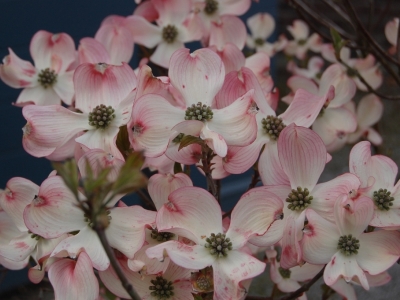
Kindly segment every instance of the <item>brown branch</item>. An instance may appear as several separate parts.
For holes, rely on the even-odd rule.
[[[254,172],[252,176],[252,179],[247,190],[248,191],[256,186],[257,184],[260,180],[260,175],[258,170],[255,165],[254,170]]]
[[[398,60],[388,54],[375,40],[363,25],[349,0],[344,0],[348,14],[347,18],[345,17],[346,13],[337,5],[330,0],[322,0],[327,4],[334,9],[340,15],[345,19],[353,20],[358,40],[358,44],[354,38],[350,38],[344,30],[328,20],[322,19],[319,13],[315,12],[312,8],[300,0],[287,0],[296,9],[299,14],[308,24],[312,28],[319,34],[328,40],[332,42],[332,39],[325,34],[322,30],[323,26],[331,27],[338,31],[341,36],[348,40],[346,46],[353,49],[359,49],[365,53],[367,52],[371,53],[396,82],[400,87],[400,77],[393,69],[390,65],[389,62],[394,64],[399,67],[399,73],[400,75],[400,42],[399,45]],[[373,93],[378,96],[390,100],[400,100],[400,96],[383,94],[373,89],[357,71],[357,76],[360,80],[367,88],[368,92]],[[317,22],[317,24],[309,20],[309,18]],[[367,41],[369,43],[364,43],[363,41]],[[318,26],[319,22],[322,26]]]
[[[392,2],[392,0],[387,0],[386,3],[385,7],[381,13],[379,15],[376,22],[373,27],[374,30],[378,25],[380,25],[381,24],[385,16],[390,9]]]
[[[141,199],[142,200],[146,203],[147,206],[151,208],[151,209],[155,211],[157,210],[155,205],[153,201],[141,190],[137,190],[137,193]]]
[[[398,66],[400,66],[400,62],[395,59],[388,54],[374,39],[366,29],[363,25],[356,12],[355,11],[353,6],[349,0],[344,0],[347,6],[347,8],[352,17],[356,22],[359,29],[360,34],[361,34],[368,40],[370,47],[371,45],[371,50],[375,49],[376,50],[372,52],[377,56],[376,54],[383,56],[386,59]],[[400,85],[400,79],[397,75],[387,63],[380,60],[381,63],[384,64],[388,71],[392,75],[399,85]]]
[[[400,25],[398,28],[397,34],[397,38],[396,43],[397,41],[396,52],[397,58],[400,62]],[[400,73],[400,65],[399,68],[398,72]]]
[[[299,15],[308,25],[311,28],[318,34],[326,40],[332,43],[333,43],[332,37],[328,33],[323,31],[323,27],[318,24],[319,23],[319,19],[315,17],[315,13],[311,14],[302,10],[302,7],[295,2],[292,2],[295,0],[289,0],[289,3],[292,5]],[[360,49],[359,45],[355,45],[352,41],[349,41],[349,42],[346,46],[352,49]],[[308,20],[310,16],[314,20]],[[323,24],[321,23],[321,25],[325,25]]]
[[[342,8],[331,0],[321,0],[330,7],[337,12],[337,14],[349,23],[352,24],[352,22],[351,20],[342,9]]]
[[[313,277],[315,278],[312,279],[307,283],[302,286],[297,290],[284,297],[280,298],[280,300],[290,300],[295,299],[299,297],[305,292],[309,290],[313,284],[321,278],[324,272],[325,268],[325,265],[318,274]]]
[[[122,285],[131,298],[135,300],[140,300],[141,298],[140,297],[134,289],[132,285],[128,280],[123,272],[121,267],[116,259],[114,251],[109,244],[105,234],[105,228],[99,224],[94,224],[93,228],[96,232],[105,251],[110,261],[110,263],[118,277],[121,282]]]
[[[354,69],[351,67],[349,65],[339,58],[339,60],[338,61],[355,74],[366,87],[368,91],[369,92],[374,94],[382,98],[384,98],[390,100],[400,100],[400,96],[396,96],[386,95],[379,92],[372,88],[369,84],[358,71],[359,70]]]
[[[323,18],[318,14],[317,14],[304,2],[300,0],[292,0],[292,2],[300,8],[310,16],[318,22],[328,28],[333,28],[343,37],[350,40],[354,40],[354,37],[350,35],[335,23],[330,20],[327,18]]]
[[[215,156],[212,150],[206,145],[202,145],[202,159],[201,157],[202,165],[201,167],[203,171],[204,171],[207,183],[207,188],[210,193],[215,197],[218,202],[220,202],[218,190],[215,180],[212,177],[212,165],[211,161],[214,156]]]

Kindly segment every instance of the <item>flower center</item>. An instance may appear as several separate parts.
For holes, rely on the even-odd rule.
[[[301,46],[306,44],[307,40],[305,39],[301,39],[297,42],[299,43],[297,44]]]
[[[34,239],[38,240],[42,238],[41,236],[33,233],[29,230],[28,229],[28,233],[32,235],[30,236],[33,240]]]
[[[108,209],[107,210],[103,211],[103,213],[98,215],[100,215],[100,221],[107,224],[106,228],[110,223],[112,218],[110,215],[111,211]],[[93,223],[89,215],[85,214],[84,215],[84,221],[91,227],[93,227]]]
[[[192,287],[195,292],[206,293],[212,292],[214,288],[213,274],[213,270],[212,266],[209,266],[197,272],[195,272],[191,273],[191,278],[190,280],[192,284]]]
[[[279,270],[280,275],[284,278],[290,278],[291,272],[291,270],[282,268],[283,267],[279,267],[278,272]]]
[[[286,126],[283,122],[282,119],[271,115],[270,115],[265,118],[262,119],[262,126],[266,132],[272,140],[277,140],[281,132]]]
[[[213,0],[206,0],[205,2],[206,4],[204,10],[204,11],[207,15],[211,15],[215,13],[217,11],[219,3],[217,1]]]
[[[198,104],[193,104],[185,110],[185,120],[197,120],[205,122],[207,120],[211,120],[213,117],[213,113],[211,107],[201,103],[201,102],[196,103]]]
[[[353,254],[357,254],[358,252],[359,246],[360,248],[359,240],[353,237],[352,236],[350,233],[348,236],[344,235],[339,238],[337,249],[341,251],[341,253],[347,256],[349,256]]]
[[[379,189],[378,191],[374,191],[373,195],[373,199],[375,204],[380,210],[384,210],[388,211],[390,208],[390,206],[393,206],[394,197],[391,197],[391,192],[387,191],[387,189]]]
[[[157,276],[155,280],[151,280],[152,286],[149,286],[149,290],[152,290],[151,294],[153,297],[157,297],[157,299],[167,299],[171,298],[174,294],[173,289],[174,291],[174,287],[172,282],[165,279],[161,276]]]
[[[157,228],[153,228],[151,233],[151,237],[159,242],[163,242],[171,240],[175,235],[175,234],[167,232],[158,232]]]
[[[45,200],[37,195],[35,195],[32,201],[33,205],[36,206],[40,206],[45,203]]]
[[[173,25],[168,25],[163,28],[162,33],[163,40],[168,43],[173,43],[175,40],[178,34],[177,28]]]
[[[337,137],[340,139],[343,139],[346,135],[346,133],[342,131],[340,131],[337,133]]]
[[[293,189],[292,188],[291,194],[290,192],[287,199],[286,197],[286,202],[288,202],[288,208],[292,210],[293,211],[302,211],[310,205],[313,198],[310,194],[309,196],[309,191],[306,187],[304,190],[300,187],[297,187],[297,190]]]
[[[233,249],[232,248],[232,242],[230,242],[230,238],[226,238],[225,234],[218,233],[218,234],[211,233],[210,237],[207,238],[206,241],[205,247],[210,249],[209,251],[211,255],[216,255],[219,257],[227,256],[228,251]]]
[[[97,106],[89,113],[89,125],[96,127],[96,129],[105,129],[110,125],[112,121],[115,117],[115,113],[114,115],[115,110],[110,106],[106,106],[102,104]]]
[[[200,277],[196,280],[196,284],[198,288],[202,291],[207,291],[212,287],[212,283],[211,283],[209,278],[205,277]]]
[[[260,46],[264,45],[265,42],[264,39],[260,38],[256,38],[258,39],[254,39],[256,40],[254,41],[256,45]]]
[[[347,71],[347,75],[350,77],[356,77],[357,75],[357,71],[351,68],[348,68]]]
[[[49,69],[51,68],[47,68],[42,70],[41,70],[38,76],[38,81],[45,89],[54,85],[57,81],[57,75],[54,70]]]

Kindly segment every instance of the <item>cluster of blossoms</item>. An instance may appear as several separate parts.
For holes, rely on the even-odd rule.
[[[372,126],[381,118],[383,107],[380,98],[366,93],[357,106],[353,100],[357,91],[365,92],[365,86],[354,76],[357,70],[375,89],[382,84],[382,75],[374,57],[352,58],[350,49],[343,47],[339,52],[315,33],[310,36],[308,26],[299,19],[287,28],[293,39],[282,36],[274,43],[266,42],[275,27],[274,19],[267,13],[258,13],[247,20],[250,35],[240,17],[250,8],[251,0],[196,0],[151,0],[140,3],[132,16],[110,16],[104,20],[94,38],[82,38],[76,51],[72,38],[66,33],[54,34],[41,30],[32,37],[30,49],[35,66],[19,58],[11,49],[0,67],[0,78],[11,87],[24,89],[16,101],[26,121],[22,141],[24,149],[33,156],[46,158],[52,161],[69,161],[66,168],[59,167],[39,186],[25,178],[13,177],[0,193],[0,264],[12,270],[25,268],[30,261],[36,264],[29,269],[29,279],[37,284],[47,275],[54,289],[56,299],[99,299],[99,280],[113,294],[122,298],[132,298],[131,286],[141,299],[245,299],[253,278],[263,273],[268,262],[272,280],[282,292],[292,292],[300,288],[299,281],[307,281],[323,270],[324,283],[347,299],[357,298],[350,282],[366,288],[384,284],[391,279],[386,271],[400,258],[400,183],[395,184],[398,168],[390,158],[380,155],[371,155],[371,144],[380,145],[383,139]],[[232,174],[243,173],[255,166],[255,181],[230,212],[221,212],[216,181]],[[348,143],[355,144],[361,137],[365,140],[354,145],[349,158],[349,172],[323,183],[317,183],[332,153]],[[291,57],[288,68],[292,75],[286,83],[292,92],[281,99],[270,73],[270,57],[281,51]],[[153,209],[126,205],[121,198],[130,191],[142,188],[146,183]],[[153,50],[135,71],[127,64],[132,57],[134,43]],[[208,190],[194,186],[187,172],[194,164],[207,178]],[[154,77],[148,61],[166,69],[165,76]],[[192,41],[201,41],[203,47],[191,53],[183,44]],[[393,41],[393,27],[398,26],[398,20],[387,25],[388,40]],[[276,114],[279,99],[288,104],[284,112]],[[145,157],[134,165],[129,159],[139,152]],[[147,180],[140,170],[145,168],[155,172]],[[253,54],[245,57],[242,51],[246,44]],[[267,260],[261,261],[255,255],[264,252]],[[263,185],[255,187],[259,176]]]

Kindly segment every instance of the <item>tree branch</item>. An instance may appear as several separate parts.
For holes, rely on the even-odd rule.
[[[212,150],[206,145],[202,145],[202,160],[201,158],[202,164],[202,168],[205,174],[207,183],[207,188],[210,193],[215,197],[218,202],[220,202],[218,189],[215,180],[213,179],[211,174],[213,169],[212,170],[212,165],[211,161],[214,156],[215,156]]]
[[[118,262],[115,255],[114,251],[109,244],[106,237],[105,232],[105,228],[99,224],[94,224],[93,228],[96,232],[105,251],[110,261],[110,263],[122,284],[122,285],[127,292],[133,300],[139,300],[141,299],[128,280],[123,272],[121,267]]]
[[[366,29],[363,25],[356,12],[355,11],[353,6],[349,0],[344,0],[344,1],[351,16],[356,22],[359,29],[359,32],[367,39],[370,44],[371,48],[371,50],[375,49],[376,50],[372,53],[376,56],[378,56],[374,53],[378,53],[386,59],[398,66],[400,66],[400,62],[395,59],[386,52],[374,39]],[[393,74],[394,72],[394,79],[396,79],[396,81],[400,86],[400,79],[397,75],[386,62],[379,61],[385,64],[385,68],[389,67],[388,72],[393,76],[392,72]]]
[[[316,14],[306,3],[300,0],[293,0],[291,1],[300,8],[310,16],[318,22],[328,28],[334,28],[341,36],[346,38],[347,39],[352,40],[355,38],[354,37],[350,35],[335,23],[330,20],[327,18],[323,18],[319,15],[321,14]]]

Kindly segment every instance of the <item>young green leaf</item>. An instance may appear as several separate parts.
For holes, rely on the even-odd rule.
[[[198,137],[193,136],[189,135],[185,135],[181,140],[178,150],[178,151],[185,147],[190,146],[188,145],[195,144],[204,145],[204,141]]]

